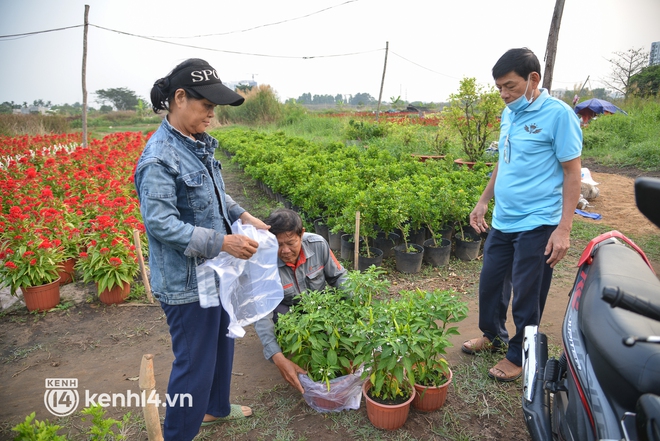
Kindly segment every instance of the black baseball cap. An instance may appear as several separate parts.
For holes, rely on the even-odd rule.
[[[198,65],[184,68],[172,75],[169,80],[172,87],[177,88],[190,88],[209,101],[217,105],[227,105],[236,106],[240,105],[244,102],[245,98],[229,88],[222,83],[215,69],[209,65]]]

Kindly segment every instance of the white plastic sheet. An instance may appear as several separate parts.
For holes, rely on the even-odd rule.
[[[278,270],[277,261],[278,243],[274,235],[266,230],[259,230],[251,225],[244,225],[238,219],[232,226],[232,233],[247,236],[259,243],[257,251],[249,260],[239,259],[223,251],[215,258],[206,261],[196,268],[200,302],[200,306],[204,308],[219,306],[220,302],[229,315],[230,321],[228,336],[232,338],[243,337],[245,333],[244,327],[270,314],[283,299],[283,291]],[[216,286],[214,273],[218,274],[220,282],[219,291]]]
[[[330,390],[328,391],[326,383],[322,382],[314,382],[306,374],[298,374],[298,377],[305,391],[303,397],[309,406],[318,412],[324,413],[329,412],[339,412],[343,410],[355,410],[360,408],[362,385],[365,381],[361,377],[363,370],[361,366],[355,373],[335,378],[330,381]]]

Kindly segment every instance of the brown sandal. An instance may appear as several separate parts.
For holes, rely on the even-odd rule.
[[[517,379],[521,376],[522,372],[522,366],[517,366],[507,359],[505,358],[498,362],[494,367],[489,370],[488,375],[489,377],[501,382],[509,382],[513,381]]]
[[[493,345],[491,341],[487,337],[484,336],[476,338],[464,342],[461,348],[463,352],[468,354],[473,355],[480,352],[496,352],[500,350],[500,348]]]

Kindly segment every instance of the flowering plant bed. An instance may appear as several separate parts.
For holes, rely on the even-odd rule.
[[[91,254],[102,256],[106,264],[84,274],[84,281],[98,282],[106,287],[119,280],[132,279],[137,273],[138,267],[130,239],[134,229],[145,231],[140,219],[139,207],[132,180],[133,169],[147,139],[140,133],[116,133],[99,140],[90,140],[88,147],[82,147],[79,134],[9,137],[0,137],[0,238],[4,262],[0,275],[0,284],[16,287],[39,281],[52,281],[56,279],[58,267],[65,258],[82,256],[83,260]],[[79,261],[80,269],[84,268],[84,263]]]

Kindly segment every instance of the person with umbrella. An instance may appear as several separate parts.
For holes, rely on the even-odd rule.
[[[582,125],[587,125],[590,120],[594,118],[599,114],[611,114],[619,112],[626,114],[624,111],[608,101],[595,98],[581,102],[574,107],[574,111],[582,118]]]

